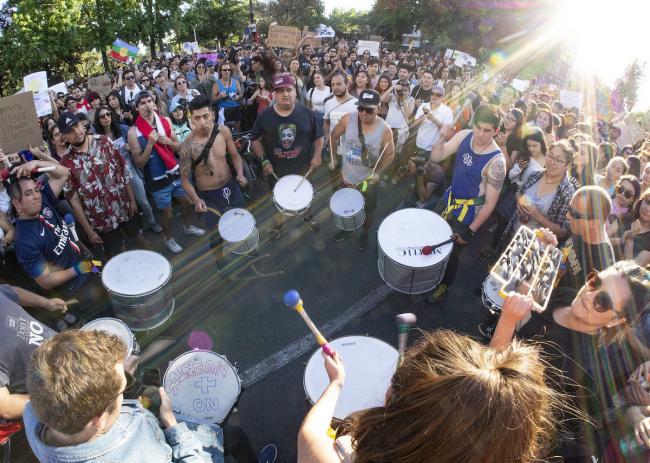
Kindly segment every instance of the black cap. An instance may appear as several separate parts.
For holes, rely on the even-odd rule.
[[[370,89],[365,89],[360,92],[359,97],[356,103],[357,106],[369,108],[377,108],[380,103],[380,96],[378,92],[374,90]]]
[[[58,123],[58,127],[61,133],[64,134],[70,132],[75,125],[80,121],[79,117],[75,114],[69,111],[64,111],[59,118]]]
[[[410,81],[406,80],[399,80],[396,84],[401,86],[404,87],[410,87]]]

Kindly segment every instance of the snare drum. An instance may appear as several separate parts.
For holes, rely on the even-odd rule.
[[[239,208],[235,208],[229,210],[223,214],[218,223],[218,230],[225,242],[227,248],[235,254],[245,254],[254,250],[259,242],[259,235],[253,215],[247,210]]]
[[[346,379],[334,412],[334,418],[341,420],[354,412],[383,405],[385,401],[385,395],[396,368],[399,355],[394,347],[379,339],[367,336],[345,336],[329,342],[330,346],[338,352],[344,360],[346,368]],[[323,364],[324,360],[321,354],[321,349],[317,349],[312,355],[305,368],[303,385],[306,395],[312,404],[316,402],[330,383]]]
[[[423,293],[433,290],[443,278],[453,245],[449,243],[436,249],[429,255],[422,254],[422,247],[437,244],[449,239],[452,234],[451,228],[445,220],[433,212],[425,209],[407,208],[395,212],[386,217],[381,224],[378,231],[378,269],[381,277],[389,286],[397,291],[408,294],[416,294]]]
[[[331,197],[329,205],[334,221],[334,225],[341,230],[350,231],[354,230],[362,226],[365,220],[365,213],[364,206],[365,202],[362,193],[352,188],[342,188],[335,192]]]
[[[102,284],[110,296],[114,311],[119,318],[126,323],[131,330],[140,331],[152,329],[164,323],[172,314],[175,304],[171,284],[172,268],[167,259],[160,254],[145,250],[135,250],[121,253],[109,260],[104,267],[102,273]]]
[[[164,375],[163,385],[172,402],[173,412],[179,420],[203,424],[215,424],[222,423],[228,416],[237,403],[241,392],[241,381],[234,366],[222,355],[210,351],[197,349],[180,355],[170,363]]]
[[[273,201],[279,211],[284,215],[295,216],[301,215],[306,212],[309,208],[313,199],[314,193],[312,184],[306,179],[303,182],[303,177],[298,175],[287,175],[280,178],[275,185],[273,189]],[[294,193],[294,190],[299,184],[301,185]]]
[[[127,357],[132,354],[136,355],[140,352],[140,348],[133,334],[127,325],[119,319],[106,317],[102,318],[98,318],[87,323],[80,330],[90,331],[92,330],[103,331],[109,334],[114,335],[121,339],[127,347]]]
[[[493,275],[489,275],[484,282],[482,286],[482,302],[485,308],[494,314],[500,314],[504,301],[503,297],[499,296],[499,291],[502,286]]]

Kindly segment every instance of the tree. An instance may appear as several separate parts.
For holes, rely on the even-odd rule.
[[[248,2],[243,0],[195,0],[187,9],[183,15],[178,18],[177,29],[179,42],[194,41],[194,30],[196,30],[197,41],[204,43],[216,39],[224,40],[230,34],[241,33],[247,21],[248,11]]]
[[[619,96],[623,98],[624,106],[627,111],[631,111],[637,102],[638,100],[638,91],[645,74],[645,63],[640,63],[635,59],[630,65],[626,67],[625,71],[622,77],[618,79],[615,84],[615,88],[618,92]]]
[[[365,36],[369,24],[368,19],[369,13],[352,9],[342,10],[344,9],[334,8],[326,20],[326,24],[334,29],[337,35],[352,39]]]
[[[296,26],[300,28],[304,26],[315,26],[324,21],[324,5],[322,0],[303,0],[297,4],[294,0],[270,0],[268,4],[268,10],[270,17],[280,25],[287,26]]]

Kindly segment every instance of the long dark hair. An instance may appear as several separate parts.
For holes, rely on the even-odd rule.
[[[362,89],[357,88],[356,79],[357,76],[362,73],[366,75],[367,79],[367,82],[366,89],[371,89],[372,81],[372,80],[369,74],[366,70],[359,70],[354,76],[351,82],[350,92],[364,90]]]
[[[122,111],[128,111],[127,105],[125,103],[120,94],[117,90],[113,90],[107,95],[106,100],[106,105],[110,108],[112,109],[109,103],[109,98],[112,96],[116,97]]]
[[[95,112],[93,125],[95,133],[108,136],[110,135],[113,140],[120,138],[121,135],[120,130],[119,116],[110,108],[106,106],[102,106],[97,110]],[[111,117],[110,134],[106,133],[100,121],[100,115],[103,109],[111,113]]]
[[[524,112],[517,108],[514,108],[508,111],[513,114],[516,120],[516,124],[509,136],[508,135],[507,144],[523,142],[524,135],[523,131],[525,122],[525,117]]]

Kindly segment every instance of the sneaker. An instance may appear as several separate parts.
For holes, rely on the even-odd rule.
[[[343,241],[353,234],[351,233],[353,232],[344,230],[339,230],[334,236],[334,240],[337,242]]]
[[[320,227],[317,221],[315,220],[305,220],[305,224],[306,223],[308,228],[310,231],[315,233],[320,231]]]
[[[258,455],[258,463],[274,463],[276,460],[278,454],[278,450],[276,444],[268,444],[262,448]]]
[[[205,230],[204,230],[193,225],[188,226],[190,227],[183,227],[185,235],[199,236],[203,236],[205,234]]]
[[[153,223],[149,225],[149,227],[152,232],[157,234],[162,232],[162,226],[156,222]]]
[[[270,234],[271,235],[270,238],[275,241],[276,240],[278,240],[281,234],[282,226],[283,225],[278,226],[276,225],[271,229]]]
[[[179,253],[183,251],[183,248],[177,243],[173,237],[172,238],[164,240],[167,249],[173,253]]]
[[[478,330],[481,335],[489,340],[491,340],[492,337],[494,333],[494,327],[491,326],[485,323],[480,323],[478,326]]]
[[[357,245],[359,251],[365,251],[367,248],[369,240],[369,234],[366,232],[362,232],[359,238],[358,245],[358,247]]]
[[[447,284],[442,283],[437,286],[434,290],[425,300],[430,304],[435,304],[443,301],[446,297],[448,290]]]
[[[229,273],[225,270],[224,266],[223,266],[218,263],[217,262],[216,269],[218,275],[224,283],[228,283],[232,282],[232,279]]]

